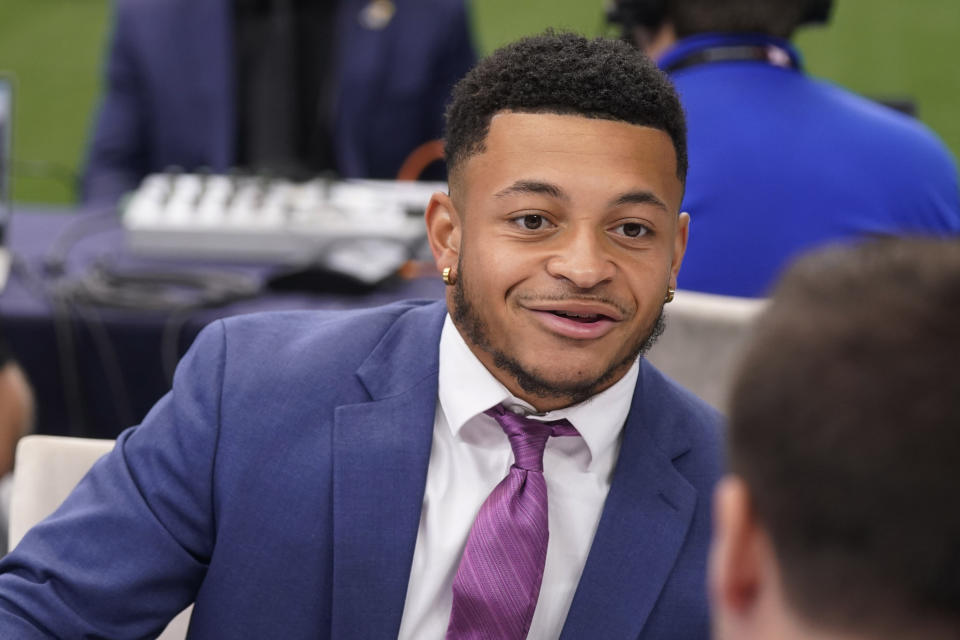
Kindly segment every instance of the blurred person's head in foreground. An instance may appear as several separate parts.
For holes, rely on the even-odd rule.
[[[760,34],[777,38],[789,39],[800,26],[827,22],[833,5],[833,0],[613,0],[608,11],[608,20],[619,27],[625,39],[655,58],[679,39],[706,33],[727,33]]]
[[[960,630],[960,434],[960,243],[934,240],[887,240],[818,252],[799,260],[782,279],[747,351],[732,392],[729,440],[730,473],[717,488],[709,579],[716,637],[725,640],[813,638],[959,638]]]

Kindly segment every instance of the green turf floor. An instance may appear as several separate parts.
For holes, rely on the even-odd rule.
[[[0,70],[13,71],[17,80],[16,127],[14,133],[15,170],[14,195],[19,202],[70,203],[75,196],[75,182],[99,88],[102,47],[106,39],[110,3],[105,0],[0,0]],[[960,57],[960,0],[839,0],[831,26],[803,31],[797,38],[811,72],[873,97],[907,97],[917,102],[920,118],[940,134],[957,155],[960,150],[960,76],[955,63]],[[484,53],[523,34],[535,32],[549,26],[574,29],[593,36],[603,32],[603,0],[472,0],[476,44]]]

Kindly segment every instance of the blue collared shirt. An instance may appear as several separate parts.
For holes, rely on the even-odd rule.
[[[917,120],[806,74],[798,51],[787,41],[756,34],[703,34],[681,40],[658,61],[666,70],[708,48],[736,46],[769,47],[772,59],[724,61],[682,66],[671,73],[687,115],[690,164],[683,207],[691,216],[689,245],[679,277],[680,288],[730,295],[765,296],[778,273],[798,253],[824,243],[844,242],[875,235],[960,233],[960,204],[954,160],[938,137]]]

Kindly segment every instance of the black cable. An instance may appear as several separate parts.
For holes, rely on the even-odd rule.
[[[219,306],[238,300],[255,296],[261,291],[262,285],[259,278],[227,271],[146,268],[140,267],[119,267],[105,260],[99,260],[84,275],[64,282],[64,290],[76,303],[111,308],[170,312]]]
[[[190,316],[196,309],[185,309],[172,312],[165,323],[163,328],[161,340],[161,364],[168,386],[172,386],[175,371],[180,356],[179,343],[183,328]]]
[[[179,357],[179,342],[182,330],[192,314],[203,309],[219,306],[258,295],[263,287],[259,279],[229,272],[202,272],[175,270],[120,270],[109,264],[102,262],[97,264],[82,278],[71,282],[69,296],[79,304],[127,309],[164,311],[168,313],[161,335],[161,365],[166,381],[172,385],[173,374]]]
[[[67,306],[50,288],[41,276],[33,272],[22,258],[17,253],[12,253],[12,270],[19,275],[26,285],[48,301],[51,307],[57,352],[60,365],[60,373],[68,421],[68,435],[79,436],[85,434],[85,413],[80,385],[76,354],[73,339],[73,331]]]
[[[75,436],[87,435],[86,414],[81,386],[79,361],[73,336],[74,328],[71,316],[78,315],[69,297],[61,291],[59,279],[66,272],[66,261],[72,247],[82,239],[95,233],[112,230],[117,226],[116,208],[112,206],[80,214],[59,233],[44,256],[43,265],[45,275],[56,279],[51,283],[37,277],[41,294],[51,304],[65,399],[70,425],[69,434]],[[92,338],[109,390],[115,415],[121,425],[130,425],[134,420],[117,355],[99,318],[90,318],[86,313],[79,314]]]
[[[47,276],[63,276],[66,271],[66,260],[71,250],[79,241],[96,233],[114,230],[118,228],[117,207],[106,207],[78,215],[59,233],[45,253],[43,259],[43,267]]]
[[[179,355],[178,346],[180,331],[191,313],[200,309],[221,305],[258,294],[262,285],[257,279],[229,272],[161,270],[138,268],[123,269],[99,259],[86,273],[78,277],[67,276],[66,264],[70,251],[82,238],[118,227],[115,207],[81,215],[60,232],[43,258],[44,278],[34,273],[19,256],[14,256],[16,269],[51,305],[71,435],[85,435],[86,419],[72,318],[79,318],[90,334],[112,398],[114,412],[121,425],[131,425],[136,418],[131,407],[121,365],[114,345],[97,310],[105,307],[140,311],[151,310],[170,313],[161,338],[161,357],[164,376],[170,381]]]
[[[114,411],[119,424],[125,426],[131,426],[137,418],[132,409],[120,361],[114,346],[96,309],[85,307],[81,305],[72,305],[74,314],[79,315],[93,340],[111,397]]]
[[[58,298],[54,296],[51,300],[53,311],[53,319],[58,355],[60,360],[61,378],[64,388],[64,396],[68,414],[69,424],[68,435],[78,437],[86,434],[86,414],[79,373],[79,366],[73,332],[73,325],[71,321],[69,306]]]

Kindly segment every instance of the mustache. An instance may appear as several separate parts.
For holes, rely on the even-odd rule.
[[[543,293],[517,293],[516,298],[518,302],[537,304],[547,302],[568,302],[572,301],[598,303],[608,305],[616,309],[624,317],[630,316],[634,310],[617,299],[601,294],[579,292],[575,290]]]

